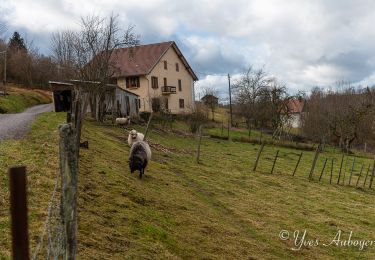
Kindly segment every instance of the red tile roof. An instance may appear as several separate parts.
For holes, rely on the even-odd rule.
[[[290,101],[289,99],[288,106],[289,108],[291,113],[301,113],[303,110],[305,102],[304,100],[295,99],[291,99]]]
[[[194,80],[198,80],[197,76],[196,76],[178,48],[176,44],[172,41],[167,42],[157,43],[153,44],[141,45],[134,47],[123,48],[114,50],[112,54],[111,61],[116,68],[114,76],[119,77],[145,75],[149,74],[169,48],[173,47],[192,76]]]

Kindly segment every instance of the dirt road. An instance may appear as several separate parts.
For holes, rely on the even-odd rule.
[[[20,139],[24,137],[27,133],[31,124],[39,114],[46,112],[50,112],[54,110],[52,104],[46,104],[44,105],[39,105],[29,108],[23,112],[14,114],[0,114],[0,140],[15,139]]]

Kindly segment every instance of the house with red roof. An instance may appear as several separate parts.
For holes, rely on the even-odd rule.
[[[301,99],[290,99],[287,105],[290,113],[288,119],[288,125],[293,128],[301,128],[302,126],[303,114],[304,116],[305,110],[305,100]]]
[[[114,50],[110,61],[115,69],[113,78],[119,87],[131,92],[139,96],[139,111],[148,111],[146,112],[165,110],[174,114],[191,113],[194,106],[194,83],[198,78],[178,47],[174,41],[150,44],[118,49]]]

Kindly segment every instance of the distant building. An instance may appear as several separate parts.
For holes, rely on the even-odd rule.
[[[305,111],[305,100],[301,99],[292,99],[287,103],[290,112],[290,116],[288,119],[288,125],[293,128],[301,128],[302,126],[302,122]]]
[[[217,107],[219,98],[213,95],[209,94],[204,96],[201,99],[201,101],[203,104],[211,106],[212,105],[216,105]]]
[[[116,69],[113,78],[119,87],[138,95],[140,99],[140,111],[149,111],[156,110],[159,104],[163,103],[163,108],[175,114],[192,112],[194,105],[194,83],[198,78],[177,46],[174,41],[158,43],[126,48],[116,49],[111,57],[111,62]]]

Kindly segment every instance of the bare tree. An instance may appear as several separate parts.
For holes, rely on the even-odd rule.
[[[96,120],[102,121],[104,116],[104,106],[105,90],[106,86],[110,81],[117,69],[114,56],[114,50],[119,48],[135,46],[139,44],[139,36],[134,33],[134,26],[129,26],[125,31],[120,29],[117,16],[112,15],[107,18],[102,18],[98,16],[90,16],[82,18],[80,24],[81,28],[78,32],[68,31],[58,32],[52,35],[52,47],[55,59],[59,65],[60,76],[69,77],[73,77],[82,83],[87,82],[98,82],[93,86],[87,87],[90,93],[85,101],[90,103],[92,113]]]
[[[240,115],[244,117],[248,125],[252,123],[257,127],[261,123],[259,111],[257,108],[257,104],[261,96],[261,94],[264,90],[270,83],[272,79],[269,77],[263,69],[256,70],[251,67],[249,67],[242,75],[240,79],[233,84],[232,88],[235,99]]]
[[[214,115],[215,113],[215,111],[218,106],[218,91],[216,88],[212,87],[206,87],[204,88],[203,89],[203,95],[204,95],[202,99],[205,106],[211,111],[212,117],[212,121],[215,121]]]
[[[339,145],[342,149],[348,151],[354,141],[359,139],[364,140],[368,140],[373,138],[374,115],[374,93],[369,88],[363,89],[356,89],[348,83],[340,84],[336,91],[331,91],[325,92],[319,89],[315,89],[310,96],[308,100],[307,113],[304,124],[303,134],[315,140],[320,140],[324,138]]]

